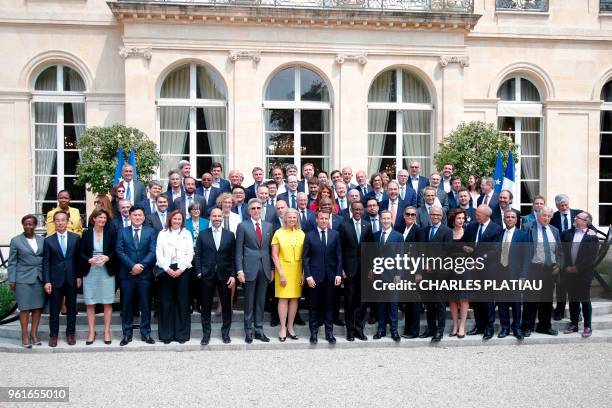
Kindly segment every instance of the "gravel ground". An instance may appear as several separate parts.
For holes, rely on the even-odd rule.
[[[330,407],[357,406],[361,407],[394,406],[460,407],[481,405],[535,407],[609,407],[612,400],[612,348],[609,343],[583,344],[441,348],[413,348],[229,351],[85,353],[67,353],[34,355],[5,353],[0,356],[0,386],[69,386],[71,406],[111,407],[140,406],[152,407],[185,406],[218,407],[224,406],[283,407],[325,406]],[[40,404],[21,404],[30,407]],[[60,404],[43,404],[48,407]]]

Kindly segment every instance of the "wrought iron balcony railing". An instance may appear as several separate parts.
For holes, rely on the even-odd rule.
[[[612,13],[612,0],[600,0],[600,12],[608,12]]]
[[[496,0],[496,10],[501,11],[518,11],[541,12],[547,12],[549,8],[549,0]]]
[[[378,10],[394,12],[413,12],[417,11],[428,12],[457,13],[473,13],[473,6],[474,0],[119,0],[119,2],[136,3],[177,4],[200,5],[233,7],[245,7],[280,8],[342,10],[363,10],[374,11]]]

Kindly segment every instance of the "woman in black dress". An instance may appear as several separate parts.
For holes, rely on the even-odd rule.
[[[465,337],[465,325],[469,306],[468,295],[466,291],[458,290],[450,294],[450,307],[452,324],[449,336],[461,338]],[[464,227],[467,215],[464,209],[458,208],[452,210],[449,215],[448,221],[453,233],[453,241],[454,245],[452,257],[464,257],[470,253],[472,249],[467,245],[461,245],[468,242]],[[455,280],[465,280],[468,278],[464,272],[459,274],[458,270],[453,277]]]

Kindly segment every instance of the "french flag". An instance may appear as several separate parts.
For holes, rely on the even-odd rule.
[[[511,191],[515,199],[513,200],[512,207],[518,209],[519,205],[515,189],[516,188],[515,181],[515,166],[512,153],[513,152],[509,151],[507,161],[505,173],[503,178],[502,189]]]

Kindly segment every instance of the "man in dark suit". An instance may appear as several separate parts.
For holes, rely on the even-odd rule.
[[[338,232],[328,228],[330,213],[320,210],[317,214],[317,226],[307,233],[304,241],[302,259],[304,275],[308,288],[310,343],[317,344],[317,338],[319,315],[319,303],[323,304],[324,313],[325,335],[327,341],[331,344],[335,344],[336,340],[333,334],[333,304],[334,298],[333,287],[341,285],[342,273],[342,253],[339,234]]]
[[[56,233],[45,238],[43,246],[43,265],[42,269],[45,292],[50,296],[49,327],[49,347],[57,347],[59,327],[59,315],[63,297],[65,298],[67,317],[66,337],[68,345],[73,345],[77,342],[75,337],[76,323],[76,304],[77,290],[81,285],[82,280],[79,274],[79,265],[80,253],[79,248],[80,236],[67,230],[69,213],[59,210],[53,216]]]
[[[379,232],[382,226],[379,214],[379,209],[380,209],[378,201],[376,198],[371,198],[366,200],[365,206],[366,210],[366,213],[363,218],[367,222],[371,224],[373,233]]]
[[[297,196],[297,203],[298,207],[297,209],[299,214],[301,227],[306,234],[312,227],[312,225],[316,225],[316,213],[308,209],[308,197],[306,193],[300,192]]]
[[[398,182],[392,181],[388,183],[387,188],[388,199],[384,200],[380,202],[380,208],[381,212],[387,210],[392,213],[392,223],[394,231],[403,232],[405,225],[404,220],[402,215],[405,207],[409,205],[412,206],[416,206],[414,191],[410,188],[405,195],[410,198],[407,200],[401,200],[399,193],[399,187]]]
[[[278,199],[286,201],[288,204],[289,208],[297,209],[298,180],[297,177],[292,175],[287,177],[286,190],[284,193],[278,195]]]
[[[498,200],[499,194],[494,191],[494,180],[489,177],[483,177],[481,180],[481,194],[477,201],[477,206],[480,206],[482,204],[486,204],[493,209],[499,205]]]
[[[436,204],[439,204],[443,209],[445,215],[448,214],[449,210],[448,193],[444,191],[441,182],[442,178],[440,174],[433,172],[429,179],[429,187],[433,188],[436,194]],[[417,199],[417,203],[418,207],[422,207],[424,204],[424,198],[423,196],[424,192],[424,188],[419,194]]]
[[[419,334],[421,306],[421,302],[404,302],[404,313],[405,323],[404,330],[402,337],[410,339],[418,338]],[[419,228],[416,224],[417,209],[413,206],[406,206],[403,213],[404,223],[404,231],[401,231],[405,243],[414,243],[417,239],[417,232]],[[409,248],[409,256],[411,254]]]
[[[345,320],[347,331],[346,336],[348,341],[354,341],[355,337],[361,340],[367,340],[367,336],[363,333],[364,325],[364,311],[361,302],[361,246],[363,242],[373,242],[373,235],[371,229],[371,225],[362,219],[362,215],[364,211],[363,206],[360,201],[351,203],[352,217],[345,220],[341,225],[339,230],[342,249],[342,262],[344,285],[344,300]]]
[[[436,195],[438,190],[431,186],[427,186],[422,190],[423,204],[417,208],[417,219],[416,221],[419,228],[424,228],[431,225],[431,218],[429,213],[431,208],[435,205],[440,206],[443,211],[442,221],[445,225],[447,222],[445,209],[441,205],[436,203]]]
[[[536,195],[533,200],[532,205],[532,212],[529,214],[521,218],[521,230],[525,231],[529,230],[533,223],[535,223],[537,218],[536,214],[539,209],[545,206],[546,202],[544,197],[540,195]]]
[[[528,263],[524,251],[527,240],[527,234],[519,229],[517,224],[521,216],[513,208],[507,208],[503,215],[504,219],[505,228],[499,238],[501,246],[498,269],[495,273],[502,279],[508,279],[515,280],[527,278],[527,273]],[[509,299],[504,299],[504,301],[498,302],[498,310],[501,329],[497,337],[503,338],[508,336],[511,328],[514,335],[519,341],[524,338],[520,329],[521,319],[521,303],[520,292],[509,294]],[[510,306],[512,309],[512,325],[510,325]]]
[[[372,189],[368,182],[367,176],[365,172],[361,170],[360,170],[358,171],[357,171],[355,176],[356,178],[357,184],[354,188],[358,190],[360,194],[362,201],[365,201],[365,199],[368,194]]]
[[[191,218],[189,211],[189,206],[194,202],[199,204],[201,208],[205,208],[206,204],[203,197],[196,194],[196,180],[192,177],[185,177],[183,181],[184,185],[185,194],[179,198],[175,200],[172,206],[171,212],[175,210],[179,210],[185,218]]]
[[[276,216],[276,210],[273,206],[268,203],[269,197],[269,189],[264,183],[257,188],[257,197],[262,203],[261,218],[265,221],[273,223]]]
[[[457,176],[451,176],[450,181],[450,191],[447,193],[449,205],[449,209],[451,210],[459,207],[459,193],[462,189],[462,185],[461,178]]]
[[[314,166],[311,162],[307,162],[302,165],[302,180],[299,181],[298,186],[298,190],[299,192],[303,192],[307,194],[309,193],[308,184],[308,180],[314,176]]]
[[[428,226],[420,228],[416,234],[416,241],[422,243],[436,243],[437,245],[428,248],[432,252],[432,256],[438,257],[442,256],[441,251],[446,251],[445,244],[451,243],[453,238],[452,231],[442,220],[444,215],[442,208],[436,205],[430,208],[429,215],[430,221]],[[427,325],[427,329],[418,337],[423,338],[432,337],[432,343],[440,342],[443,337],[445,324],[446,312],[445,304],[439,299],[427,299],[431,301],[425,302]],[[437,275],[430,275],[433,279],[442,272],[440,271],[424,271],[427,273],[434,273]],[[418,283],[422,278],[427,277],[417,273],[415,279]]]
[[[558,229],[560,233],[573,228],[575,216],[583,211],[579,209],[570,209],[569,198],[566,194],[559,194],[555,196],[555,204],[557,208],[552,217],[550,224]],[[562,320],[565,314],[565,309],[568,289],[565,285],[565,281],[562,279],[556,283],[556,305],[553,316],[553,319],[557,321]]]
[[[352,179],[353,175],[352,168],[347,166],[347,167],[342,168],[341,173],[343,182],[346,184],[348,192],[349,191],[357,186],[355,185],[357,184],[352,183]]]
[[[578,332],[578,324],[581,305],[584,318],[584,329],[581,337],[590,337],[592,333],[591,323],[592,309],[590,298],[590,287],[593,276],[593,263],[596,258],[599,247],[597,235],[589,229],[592,219],[591,215],[587,212],[580,212],[574,216],[574,228],[561,232],[561,241],[563,242],[564,264],[561,274],[561,279],[568,290],[570,315],[570,322],[563,333],[568,334]]]
[[[148,215],[156,211],[157,207],[156,206],[156,198],[160,195],[162,191],[162,187],[161,183],[157,180],[151,180],[148,184],[148,198],[145,199],[139,202],[138,205],[143,207],[145,211],[145,215]]]
[[[156,259],[156,248],[157,234],[155,230],[142,224],[145,220],[144,209],[134,205],[130,210],[131,227],[123,228],[119,231],[116,246],[116,254],[119,261],[119,276],[121,288],[122,318],[122,325],[123,337],[120,343],[121,347],[127,345],[132,339],[133,309],[133,301],[134,291],[138,291],[138,296],[140,308],[140,327],[141,339],[148,344],[156,343],[151,336],[150,319],[150,298],[151,286]]]
[[[420,163],[414,159],[410,164],[409,173],[410,173],[408,183],[408,187],[412,188],[415,192],[418,198],[420,192],[427,186],[429,185],[429,179],[425,177],[420,175]]]
[[[399,342],[401,338],[398,332],[398,303],[393,295],[389,295],[388,302],[378,302],[377,306],[378,324],[377,331],[373,338],[377,340],[386,336],[386,326],[388,320],[390,324],[390,330],[391,336],[394,341]],[[383,210],[380,214],[381,222],[382,226],[381,230],[373,234],[373,241],[377,243],[382,247],[382,251],[387,256],[394,256],[398,249],[397,244],[403,243],[403,238],[402,234],[394,230],[391,211]],[[393,282],[398,283],[400,279],[399,271],[387,271],[380,276],[383,282]]]
[[[129,210],[132,206],[129,200],[123,199],[118,201],[118,207],[120,216],[115,218],[111,221],[111,226],[116,233],[122,228],[130,226],[131,222],[129,216]]]
[[[217,188],[212,186],[212,181],[213,179],[211,173],[205,172],[207,173],[202,174],[201,181],[201,185],[196,190],[196,194],[202,197],[205,204],[202,208],[202,217],[208,218],[211,209],[216,207],[216,200],[218,196],[222,192]]]
[[[509,209],[515,212],[520,221],[520,213],[518,210],[512,209],[513,195],[511,191],[505,189],[500,192],[498,198],[498,206],[492,208],[491,220],[501,227],[506,228],[503,222],[504,220],[504,214],[507,209]],[[520,222],[516,225],[520,228]]]
[[[269,342],[269,338],[265,334],[263,330],[263,320],[267,286],[273,280],[271,258],[271,242],[273,235],[273,225],[268,222],[261,220],[261,214],[262,202],[256,198],[249,201],[249,207],[250,219],[246,220],[239,224],[236,233],[235,266],[239,282],[244,285],[244,318],[245,342],[250,345],[253,337],[264,342]]]
[[[222,324],[221,333],[223,343],[227,344],[231,342],[229,334],[231,326],[231,290],[235,285],[236,272],[234,266],[235,242],[234,234],[230,231],[222,228],[223,217],[220,209],[216,208],[211,211],[210,217],[211,227],[199,234],[196,244],[194,260],[196,273],[200,280],[201,300],[201,321],[203,333],[200,345],[208,345],[211,333],[211,311],[213,299],[217,290],[222,310]]]
[[[125,198],[130,201],[132,205],[140,202],[146,198],[146,189],[145,185],[141,182],[133,179],[134,171],[133,167],[129,164],[125,163],[122,168],[122,183],[125,189]]]
[[[252,169],[252,175],[254,182],[251,186],[247,187],[245,191],[246,196],[244,201],[247,202],[252,198],[257,198],[257,191],[259,187],[264,185],[264,172],[262,168],[257,166]]]
[[[469,240],[475,244],[474,256],[485,258],[485,265],[483,271],[481,271],[481,276],[486,276],[492,269],[497,267],[497,262],[492,261],[494,258],[493,254],[497,253],[496,248],[491,243],[498,242],[503,231],[500,226],[491,221],[491,216],[492,212],[491,207],[486,204],[480,204],[476,210],[476,219],[467,226],[466,231]],[[495,303],[491,301],[484,301],[480,302],[471,302],[474,313],[475,327],[466,333],[468,335],[477,335],[482,334],[484,340],[488,340],[492,338],[494,333],[495,315]]]
[[[352,189],[347,192],[348,199],[348,207],[344,210],[339,211],[339,215],[343,217],[344,220],[348,220],[348,219],[352,218],[351,207],[353,202],[358,202],[362,203],[362,207],[364,207],[364,212],[365,210],[365,205],[361,200],[361,195],[360,195],[358,190],[356,189]]]
[[[332,214],[332,210],[333,206],[332,201],[330,198],[325,197],[320,200],[319,205],[319,209],[325,212],[328,212],[331,216],[328,221],[328,228],[338,231],[341,224],[344,220],[341,216]],[[311,229],[316,229],[319,222],[312,223],[311,219]]]
[[[221,193],[224,192],[231,192],[231,188],[230,183],[228,180],[222,178],[222,172],[223,172],[221,163],[216,162],[211,165],[211,170],[210,172],[212,176],[212,186],[219,189]]]
[[[545,206],[538,209],[536,215],[536,221],[532,223],[527,231],[530,250],[528,255],[531,263],[529,269],[529,279],[542,280],[542,290],[538,292],[536,297],[530,296],[524,304],[521,329],[525,337],[529,337],[535,327],[536,332],[555,336],[559,333],[552,328],[551,321],[552,313],[553,283],[558,277],[563,261],[563,254],[559,231],[549,223],[554,213],[550,207]],[[538,317],[538,326],[535,325],[536,313]]]
[[[185,192],[180,173],[175,170],[171,170],[168,175],[169,183],[169,187],[165,193],[168,198],[170,211],[172,211],[173,202],[178,199],[184,196]]]
[[[144,225],[154,230],[156,234],[166,227],[167,220],[168,214],[168,199],[166,194],[162,192],[157,198],[156,202],[157,208],[156,212],[146,216]]]
[[[458,208],[463,209],[466,213],[466,224],[468,224],[475,219],[475,209],[470,206],[470,196],[468,190],[463,188],[459,191],[458,198]]]

